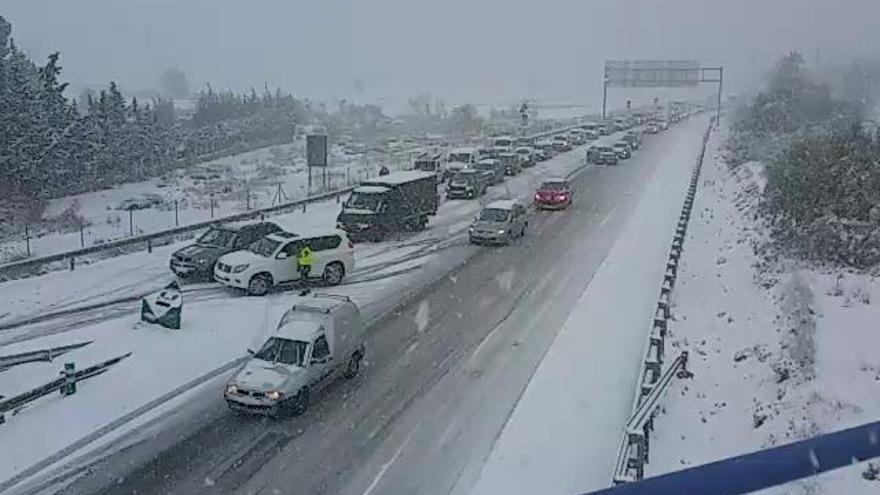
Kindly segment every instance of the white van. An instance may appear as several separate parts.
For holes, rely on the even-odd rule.
[[[341,376],[349,380],[356,376],[365,353],[365,330],[358,307],[346,296],[318,293],[295,304],[281,318],[274,333],[267,338],[258,349],[248,349],[252,356],[228,383],[223,396],[232,411],[261,413],[275,416],[304,413],[308,408],[311,394],[327,386]]]
[[[516,140],[510,136],[499,136],[493,139],[492,147],[500,152],[513,152],[515,147]]]

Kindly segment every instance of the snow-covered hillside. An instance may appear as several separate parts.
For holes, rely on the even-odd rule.
[[[880,418],[880,329],[880,282],[873,274],[845,272],[829,267],[803,265],[765,249],[769,241],[756,210],[764,182],[762,165],[753,161],[731,171],[719,154],[707,154],[673,300],[672,342],[677,349],[690,351],[693,379],[675,383],[664,400],[652,437],[647,477],[866,423]],[[778,489],[772,493],[868,494],[880,492],[880,482],[865,479],[876,476],[876,466],[862,464]],[[726,133],[714,135],[715,148]]]

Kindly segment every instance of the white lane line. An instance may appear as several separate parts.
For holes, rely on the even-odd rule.
[[[378,485],[390,467],[399,458],[403,451],[412,439],[417,428],[414,428],[409,434],[405,440],[397,449],[392,457],[385,463],[381,467],[369,486],[363,493],[363,495],[370,495]]]
[[[613,208],[612,210],[608,212],[600,222],[598,227],[604,227],[605,224],[610,220],[614,213],[616,209],[617,208]]]
[[[405,352],[405,356],[407,356],[411,354],[418,346],[418,341],[414,341],[413,343],[409,345]]]
[[[471,356],[468,361],[467,368],[471,367],[477,357],[485,346],[492,338],[499,329],[503,326],[503,322],[500,324],[496,325],[484,339],[480,342],[473,352]]]

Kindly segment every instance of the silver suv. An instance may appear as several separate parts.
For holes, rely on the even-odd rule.
[[[495,243],[502,244],[509,244],[513,239],[523,236],[528,225],[527,210],[523,204],[516,200],[499,200],[488,204],[475,219],[469,230],[469,239],[471,244]]]

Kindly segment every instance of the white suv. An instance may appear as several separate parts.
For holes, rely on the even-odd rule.
[[[338,285],[345,275],[354,269],[354,246],[343,231],[335,229],[323,229],[306,233],[277,232],[266,236],[250,245],[247,249],[230,253],[220,257],[215,266],[214,275],[215,280],[227,286],[244,289],[251,295],[263,296],[275,286],[292,284],[300,279],[297,264],[297,255],[304,246],[309,246],[313,253],[314,264],[311,269],[310,278],[321,278],[327,285]]]

